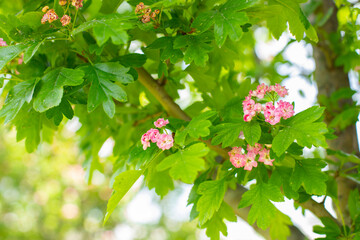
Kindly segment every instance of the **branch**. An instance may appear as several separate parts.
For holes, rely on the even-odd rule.
[[[309,200],[305,202],[301,203],[296,203],[301,206],[301,207],[310,211],[316,216],[319,218],[323,217],[327,217],[331,219],[340,226],[341,226],[340,222],[331,215],[325,208],[323,204],[317,202],[312,199]]]
[[[147,88],[150,92],[159,102],[164,108],[169,115],[186,121],[190,121],[191,119],[173,100],[167,93],[163,87],[157,83],[147,71],[143,68],[136,68],[138,74],[138,78],[139,82]],[[224,158],[227,158],[228,156],[227,152],[231,150],[222,149],[220,146],[216,146],[212,145],[210,140],[205,140],[199,139],[203,142],[206,143],[209,148],[217,153]]]

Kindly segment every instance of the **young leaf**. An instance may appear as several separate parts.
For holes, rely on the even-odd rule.
[[[226,188],[226,184],[224,179],[221,180],[209,181],[202,182],[199,186],[197,192],[198,194],[202,195],[199,199],[197,203],[197,207],[196,209],[199,213],[199,221],[200,225],[202,225],[210,219],[211,219],[215,212],[219,210],[220,207],[224,197]]]
[[[255,121],[250,121],[252,122],[245,122],[243,128],[245,138],[248,143],[253,146],[256,143],[260,140],[261,134],[261,129],[259,123]]]
[[[142,174],[143,174],[144,170],[129,170],[119,174],[115,179],[114,185],[113,186],[114,190],[111,197],[110,198],[107,205],[107,211],[103,223],[105,224],[114,210],[115,208],[123,197],[129,190]]]
[[[3,68],[6,64],[17,56],[27,48],[27,45],[21,44],[17,44],[19,45],[16,45],[0,47],[0,70],[4,69]]]
[[[177,135],[175,135],[175,140],[177,144],[183,145],[185,141],[187,135],[189,135],[194,138],[205,137],[209,135],[210,133],[209,127],[213,124],[208,120],[207,119],[215,115],[217,113],[213,111],[208,111],[197,116],[192,119],[185,129],[181,131],[177,131]]]
[[[289,235],[290,237],[291,232],[289,228],[289,225],[292,225],[292,223],[289,217],[278,210],[277,209],[275,216],[272,220],[270,226],[270,233],[271,239],[273,239],[286,240]]]
[[[219,240],[220,238],[220,232],[225,236],[227,236],[227,227],[223,220],[226,220],[232,222],[236,222],[237,219],[235,214],[233,210],[229,205],[224,202],[222,202],[221,206],[207,222],[200,227],[202,228],[206,228],[206,235],[212,240]]]
[[[202,66],[206,66],[205,65],[209,58],[208,54],[212,49],[212,47],[208,44],[207,43],[211,41],[214,37],[209,32],[205,32],[199,35],[187,35],[178,37],[175,39],[173,47],[176,49],[187,47],[185,51],[184,60],[186,64],[190,64],[193,60],[196,65]]]
[[[74,86],[79,85],[83,82],[84,72],[80,70],[77,70],[65,68],[59,68],[54,70],[53,70],[43,76],[39,83],[40,83],[40,87],[39,91],[35,97],[33,106],[35,110],[39,112],[43,112],[51,108],[59,105],[61,101],[63,94],[63,86]]]
[[[290,184],[296,192],[302,185],[304,187],[305,191],[309,194],[322,195],[326,194],[326,183],[327,177],[326,173],[322,172],[321,169],[325,167],[326,163],[319,159],[304,159],[300,160],[296,160],[296,164],[290,179]]]
[[[284,201],[284,198],[281,192],[279,187],[271,184],[261,183],[257,183],[252,189],[244,193],[239,205],[239,209],[245,207],[252,205],[248,217],[248,221],[252,226],[257,220],[257,226],[264,230],[269,227],[273,219],[276,215],[278,210],[277,211],[276,207],[269,201],[280,202]]]
[[[111,119],[115,113],[115,105],[112,98],[113,98],[121,102],[127,101],[127,96],[124,90],[118,85],[112,81],[123,83],[125,84],[133,82],[133,78],[132,75],[128,74],[129,68],[126,68],[119,64],[114,62],[109,62],[107,63],[100,63],[92,65],[88,65],[80,68],[82,70],[86,73],[85,77],[91,82],[91,86],[89,92],[87,108],[88,112],[91,112],[102,103],[105,112]]]
[[[204,169],[204,161],[201,157],[206,156],[209,150],[204,143],[197,143],[166,157],[157,167],[157,171],[162,171],[170,168],[170,175],[175,179],[181,179],[185,183],[193,183],[199,171]]]
[[[36,82],[34,78],[33,80],[25,81],[18,84],[11,89],[6,99],[4,107],[0,110],[0,117],[4,117],[5,115],[5,124],[14,119],[24,104],[26,102],[30,103],[33,95]]]
[[[224,123],[217,125],[213,128],[213,131],[215,135],[212,140],[211,144],[216,145],[222,143],[222,147],[224,148],[230,146],[236,141],[239,137],[240,132],[242,131],[244,126],[244,122],[242,120],[241,122],[235,123]]]

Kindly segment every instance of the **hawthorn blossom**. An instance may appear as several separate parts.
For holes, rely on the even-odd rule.
[[[154,124],[157,128],[161,128],[167,125],[169,122],[167,119],[165,121],[163,118],[159,118],[158,120],[154,122]]]
[[[157,141],[157,145],[160,149],[165,150],[170,149],[173,145],[173,140],[174,142],[172,135],[166,134],[160,134]]]
[[[59,0],[59,5],[64,6],[67,4],[67,0]]]
[[[67,15],[63,15],[61,19],[60,20],[61,24],[62,22],[62,26],[65,26],[69,24],[71,20],[71,17]]]
[[[159,130],[151,128],[151,129],[146,132],[148,133],[146,133],[151,141],[151,142],[155,143],[157,142],[160,135]]]
[[[247,147],[247,151],[250,152],[254,153],[256,156],[262,148],[262,145],[258,143],[255,143],[254,146],[252,146],[248,144]]]
[[[275,84],[274,91],[278,93],[277,94],[281,97],[286,97],[284,96],[288,95],[288,92],[286,88],[285,87],[278,84]]]
[[[83,2],[82,4],[83,0],[72,0],[72,5],[76,7],[76,9],[80,9],[78,8],[83,7]]]
[[[256,155],[254,153],[250,152],[249,151],[246,155],[246,161],[245,159],[244,169],[250,171],[251,171],[253,167],[257,167],[258,165],[257,161],[255,159]]]
[[[270,109],[264,111],[265,121],[271,124],[272,125],[274,125],[280,122],[281,118],[281,113],[278,111]]]
[[[230,160],[234,167],[238,168],[243,167],[244,167],[244,166],[246,162],[246,155],[242,154],[236,154],[230,158]]]
[[[270,155],[269,154],[270,150],[265,148],[263,149],[259,152],[259,154],[260,156],[258,160],[259,162],[263,162],[266,166],[267,165],[273,166],[272,161],[273,163],[274,159],[270,159]]]
[[[278,103],[278,106],[277,111],[279,111],[284,119],[287,119],[293,116],[295,112],[294,113],[293,106],[293,105],[288,102],[280,100]]]
[[[146,134],[143,134],[141,138],[141,142],[143,146],[143,149],[146,150],[149,146],[150,148],[150,135],[149,137],[148,133],[144,133]]]
[[[46,13],[48,11],[49,7],[48,6],[44,6],[42,9],[42,12]]]
[[[230,157],[235,156],[237,154],[241,154],[242,152],[242,148],[240,147],[233,147],[231,151],[229,152],[228,153]]]
[[[53,9],[51,9],[47,11],[43,16],[41,20],[41,23],[44,24],[45,24],[47,20],[50,23],[58,19],[58,15],[56,13]]]
[[[256,91],[256,97],[258,97],[260,99],[264,98],[265,94],[269,91],[269,87],[265,84],[263,83],[259,85],[258,84]]]
[[[0,38],[0,44],[1,48],[3,46],[8,46],[6,42],[6,41],[3,40],[3,38]]]

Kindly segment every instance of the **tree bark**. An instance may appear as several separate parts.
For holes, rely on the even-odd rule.
[[[318,10],[324,14],[328,12],[332,7],[334,11],[331,16],[323,26],[318,28],[319,42],[313,45],[313,55],[316,65],[315,74],[315,78],[318,88],[318,96],[323,95],[327,97],[330,97],[332,93],[342,88],[350,88],[348,74],[344,72],[343,67],[335,66],[335,61],[337,56],[331,43],[329,40],[329,35],[339,35],[338,28],[337,14],[336,7],[333,1],[324,0]],[[342,131],[338,131],[335,133],[338,137],[337,139],[328,141],[330,148],[340,150],[349,153],[359,153],[358,147],[356,129],[354,124]],[[339,176],[336,179],[338,186],[338,197],[340,209],[344,217],[345,223],[349,224],[351,220],[347,206],[349,193],[352,189],[357,188],[357,184],[345,178]],[[330,114],[326,114],[325,120],[328,124],[332,120]],[[340,106],[346,103],[351,103],[351,100],[339,102]],[[337,211],[337,215],[339,216],[339,211]]]

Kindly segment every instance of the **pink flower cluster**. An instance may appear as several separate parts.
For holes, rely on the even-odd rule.
[[[155,129],[151,128],[151,129],[146,132],[146,133],[142,135],[141,140],[142,146],[143,144],[143,149],[146,150],[149,146],[150,148],[150,141],[157,144],[157,145],[160,149],[165,150],[170,149],[173,145],[174,140],[171,134],[161,134],[158,129]],[[157,128],[161,128],[167,125],[170,122],[166,119],[165,121],[163,118],[159,118],[158,120],[154,122],[154,124]]]
[[[253,167],[257,167],[258,166],[258,162],[262,162],[266,165],[268,165],[273,166],[272,161],[273,163],[274,159],[271,159],[269,154],[270,150],[266,148],[261,144],[257,143],[256,142],[254,146],[248,145],[247,146],[247,152],[245,153],[241,147],[233,147],[231,151],[227,153],[230,155],[230,160],[234,167],[238,168],[242,167],[246,170],[251,171]]]
[[[7,46],[6,40],[5,42],[3,39],[3,38],[0,38],[0,46]]]
[[[294,115],[293,105],[287,102],[280,100],[277,104],[276,108],[272,102],[267,102],[264,106],[261,104],[256,102],[252,97],[258,98],[259,99],[263,99],[266,94],[276,92],[279,97],[285,97],[288,93],[286,88],[278,84],[270,86],[268,86],[264,84],[259,85],[255,91],[250,90],[249,94],[242,103],[243,107],[244,115],[244,121],[250,122],[254,116],[259,113],[263,112],[266,121],[272,125],[274,125],[280,122],[281,118],[285,119],[289,118]]]

